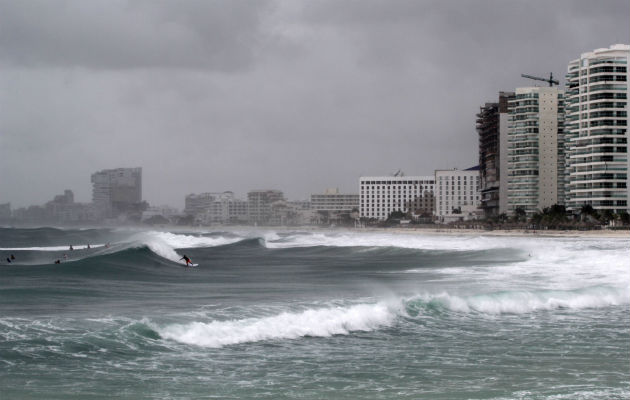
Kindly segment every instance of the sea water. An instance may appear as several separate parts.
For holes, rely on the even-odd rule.
[[[1,229],[0,237],[0,399],[173,398],[320,399],[615,399],[630,398],[630,238],[449,236],[355,231],[245,230],[191,232],[96,229]],[[186,269],[179,259],[185,254],[200,266]],[[12,253],[16,258],[11,264],[3,260]]]

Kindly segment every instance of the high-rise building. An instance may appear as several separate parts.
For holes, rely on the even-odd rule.
[[[142,202],[142,168],[120,168],[116,169],[104,170],[92,174],[91,179],[93,186],[93,193],[92,200],[95,208],[100,217],[110,218],[131,210],[133,206]]]
[[[486,103],[477,115],[476,128],[479,138],[479,162],[481,206],[486,217],[496,216],[507,211],[507,141],[508,101],[514,97],[514,92],[499,92],[499,103]]]
[[[436,200],[435,213],[438,222],[449,222],[459,220],[467,220],[479,217],[477,213],[480,203],[480,175],[478,167],[474,167],[464,170],[435,170],[435,183],[436,189],[435,196]]]
[[[386,220],[392,212],[397,211],[419,215],[425,215],[432,216],[434,211],[434,192],[435,180],[434,176],[373,176],[360,178],[360,217]]]
[[[569,210],[578,213],[582,206],[589,205],[598,210],[607,210],[618,213],[628,211],[629,198],[628,185],[628,134],[627,130],[628,118],[628,62],[630,50],[630,45],[619,44],[581,54],[580,58],[570,62],[566,76],[566,107],[567,111],[566,124],[566,203]]]
[[[507,180],[508,212],[512,213],[518,209],[522,209],[530,216],[537,211],[553,205],[564,203],[564,148],[563,141],[564,95],[562,90],[554,87],[529,87],[525,88],[517,88],[513,99],[508,102],[509,109],[507,155]]]

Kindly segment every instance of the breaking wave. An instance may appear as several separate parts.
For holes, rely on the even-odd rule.
[[[186,344],[214,348],[245,343],[276,340],[297,339],[307,337],[330,337],[334,335],[349,335],[355,332],[365,332],[391,327],[398,318],[409,318],[421,321],[424,318],[433,318],[445,311],[453,316],[460,314],[483,316],[491,316],[509,314],[523,314],[561,309],[576,310],[602,308],[630,303],[630,290],[610,287],[594,287],[572,291],[530,291],[500,292],[467,296],[461,296],[445,293],[429,295],[421,295],[395,301],[384,301],[373,304],[361,304],[352,306],[311,309],[300,312],[284,312],[267,317],[205,322],[198,321],[182,324],[174,324],[153,328],[163,338]]]
[[[396,317],[396,312],[384,303],[379,303],[371,305],[364,304],[347,307],[312,309],[297,313],[285,312],[274,316],[227,321],[195,322],[184,324],[176,324],[156,329],[163,338],[175,340],[182,343],[207,347],[220,347],[242,343],[284,339],[296,339],[304,337],[329,337],[335,335],[347,335],[352,332],[361,331],[370,331],[383,327],[391,325]]]
[[[506,314],[521,314],[560,309],[576,310],[608,307],[630,303],[630,288],[618,288],[607,286],[599,286],[572,290],[562,291],[558,290],[552,291],[548,290],[538,291],[507,291],[467,296],[460,296],[443,293],[432,295],[422,295],[414,297],[407,302],[407,310],[412,314],[417,314],[427,309],[440,309],[462,313],[472,313],[493,315]]]

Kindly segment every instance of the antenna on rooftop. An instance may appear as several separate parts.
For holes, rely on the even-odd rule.
[[[553,73],[550,73],[549,79],[529,75],[525,74],[521,74],[521,77],[524,77],[529,79],[542,81],[547,82],[548,82],[550,87],[554,86],[552,85],[554,84],[559,85],[559,81],[553,79]]]

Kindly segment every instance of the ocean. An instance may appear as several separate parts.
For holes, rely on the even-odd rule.
[[[630,238],[582,238],[409,234],[384,231],[319,231],[246,229],[194,231],[158,231],[123,229],[0,228],[0,399],[290,399],[630,399]],[[185,268],[178,260],[186,253],[199,267]]]

